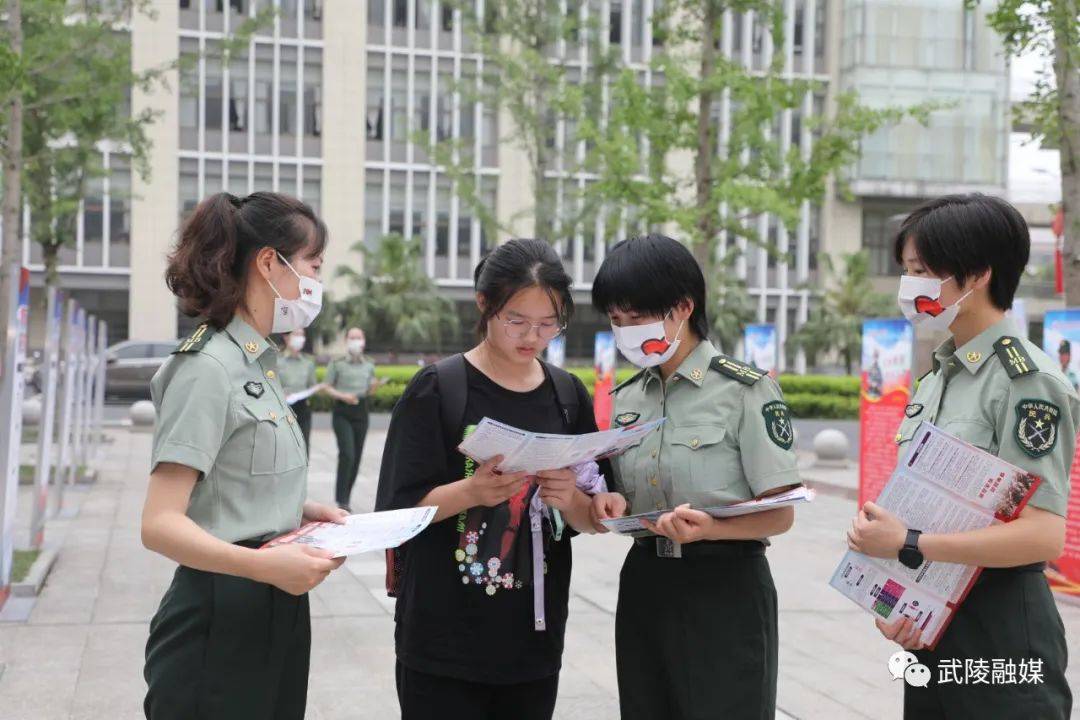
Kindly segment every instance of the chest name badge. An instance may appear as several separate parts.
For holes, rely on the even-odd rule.
[[[257,399],[261,397],[264,393],[264,387],[262,383],[253,381],[250,381],[244,384],[244,391],[250,396]]]
[[[640,417],[640,413],[632,412],[625,412],[615,416],[615,423],[620,427],[625,427],[630,425],[637,421]]]
[[[785,450],[791,449],[794,438],[788,407],[784,402],[777,400],[765,404],[762,408],[762,412],[768,436],[776,445]]]
[[[1030,456],[1036,458],[1046,455],[1055,447],[1058,436],[1058,423],[1060,419],[1060,410],[1056,405],[1042,400],[1032,399],[1023,399],[1016,405],[1017,421],[1015,432],[1015,438],[1021,449]]]
[[[913,403],[906,406],[905,411],[905,415],[909,418],[913,418],[918,415],[922,412],[924,408],[924,404]]]

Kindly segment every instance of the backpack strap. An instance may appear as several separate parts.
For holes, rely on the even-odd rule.
[[[560,408],[563,418],[566,432],[571,434],[576,426],[580,404],[576,387],[572,375],[567,371],[541,360],[541,364],[547,376],[551,379],[555,389],[556,401]]]
[[[467,398],[467,379],[464,355],[459,353],[436,362],[435,367],[439,391],[441,420],[444,438],[448,447],[455,448],[460,441],[458,435],[465,417]]]

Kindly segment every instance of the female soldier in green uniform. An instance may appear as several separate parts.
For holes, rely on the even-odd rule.
[[[374,363],[364,354],[366,344],[363,331],[355,326],[347,331],[346,341],[347,355],[333,361],[327,368],[324,391],[336,400],[332,414],[332,424],[338,446],[338,457],[335,496],[338,507],[349,511],[351,493],[358,473],[369,424],[368,396],[377,386]]]
[[[306,338],[304,330],[299,328],[288,334],[285,348],[279,363],[279,375],[286,396],[310,389],[317,384],[315,360],[302,352]],[[310,436],[312,415],[308,399],[306,398],[290,404],[304,439],[306,454],[310,456]]]
[[[794,519],[791,507],[719,521],[694,508],[737,502],[783,491],[799,484],[790,415],[776,382],[758,370],[720,354],[707,338],[705,281],[697,262],[684,245],[668,237],[651,235],[617,243],[606,257],[593,284],[593,306],[609,316],[620,352],[644,370],[615,389],[614,423],[620,427],[666,417],[661,429],[613,460],[616,493],[597,495],[593,503],[594,520],[675,507],[647,528],[653,532],[634,541],[621,572],[616,621],[616,652],[622,719],[753,718],[763,720],[774,718],[777,674],[777,598],[765,552],[768,537],[788,531]]]
[[[1046,562],[1058,558],[1063,550],[1071,468],[1080,409],[1076,392],[1049,356],[1021,335],[1006,315],[1029,257],[1029,233],[1021,214],[1001,199],[975,194],[946,196],[923,204],[904,220],[895,242],[895,258],[904,268],[898,300],[905,315],[918,326],[950,331],[951,337],[935,350],[931,372],[922,378],[895,439],[902,454],[920,422],[928,422],[1042,478],[1041,484],[1017,520],[979,530],[946,534],[921,533],[873,503],[866,503],[848,532],[848,546],[867,555],[897,559],[916,569],[925,561],[983,566],[984,570],[932,652],[924,649],[919,629],[908,619],[878,626],[883,634],[914,653],[932,671],[929,687],[905,686],[904,715],[908,720],[971,718],[1065,720],[1071,713],[1071,693],[1065,678],[1066,644],[1063,625],[1043,572]],[[1013,682],[940,682],[939,661],[966,667],[973,661],[1013,663]],[[1016,670],[1037,663],[1041,683],[1016,682]]]
[[[326,240],[326,228],[305,203],[283,195],[258,192],[242,200],[223,192],[203,200],[183,228],[167,267],[166,281],[184,313],[207,320],[175,352],[154,377],[151,388],[157,414],[148,491],[142,518],[143,545],[180,564],[150,626],[144,673],[148,689],[143,708],[150,719],[302,718],[305,712],[310,638],[307,592],[341,564],[324,552],[298,543],[257,550],[267,539],[294,529],[304,520],[339,520],[341,511],[305,499],[307,466],[302,437],[277,375],[277,350],[266,337],[308,324],[318,312],[322,294],[317,278]]]

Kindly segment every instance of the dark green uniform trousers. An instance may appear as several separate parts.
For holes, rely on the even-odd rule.
[[[296,597],[272,586],[244,578],[200,571],[180,566],[150,625],[144,673],[148,688],[144,703],[145,716],[151,720],[291,720],[305,717],[310,651],[310,621],[307,595]]]
[[[292,408],[296,416],[297,422],[305,442],[305,448],[310,458],[310,439],[312,420],[312,412],[308,400],[305,399],[294,404]]]
[[[706,542],[684,545],[682,558],[658,558],[654,539],[635,541],[621,570],[616,619],[616,658],[622,720],[773,720],[775,713],[778,644],[776,591],[761,542]]]
[[[351,494],[359,470],[363,449],[368,431],[369,417],[367,398],[361,398],[358,405],[350,405],[340,402],[335,403],[332,415],[332,425],[337,441],[339,455],[338,459],[335,489],[335,500],[339,506],[349,506]]]
[[[1072,698],[1065,676],[1067,649],[1063,625],[1044,574],[1043,563],[1017,568],[984,570],[948,627],[934,651],[918,651],[914,655],[931,670],[931,683],[925,688],[904,685],[904,720],[1067,720],[1071,714]],[[991,671],[995,660],[1013,664],[1015,680],[1019,680],[1021,660],[1027,665],[1033,659],[1040,662],[1041,683],[994,683]],[[966,671],[966,659],[985,662],[987,676],[984,682],[971,683],[972,674]],[[953,659],[960,666],[946,676],[951,682],[938,684],[942,677],[939,662],[954,668]],[[956,675],[967,683],[955,683]]]

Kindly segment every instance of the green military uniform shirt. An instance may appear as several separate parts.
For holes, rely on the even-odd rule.
[[[362,355],[355,360],[350,356],[334,359],[328,368],[325,378],[326,383],[341,392],[355,395],[359,398],[365,398],[369,393],[375,377],[375,364]]]
[[[922,378],[895,439],[902,454],[920,422],[925,421],[1042,478],[1041,484],[1029,504],[1065,517],[1067,510],[1071,467],[1080,410],[1076,391],[1049,356],[1028,340],[1018,337],[1012,320],[1004,319],[957,349],[952,338],[935,349],[932,372]]]
[[[153,377],[151,391],[157,414],[151,468],[165,462],[180,464],[197,470],[201,476],[191,495],[186,515],[216,537],[229,542],[265,537],[297,528],[306,494],[307,461],[303,438],[277,376],[277,349],[238,316],[223,330],[217,332],[205,324],[183,342]]]
[[[287,395],[303,391],[317,384],[316,369],[316,364],[314,359],[307,355],[301,354],[292,355],[288,354],[283,354],[278,360],[278,368],[279,378],[286,394]]]
[[[615,389],[614,425],[623,426],[647,422],[666,416],[665,424],[613,460],[616,489],[627,498],[630,514],[670,508],[685,503],[701,508],[749,500],[773,489],[799,484],[790,414],[776,382],[754,368],[719,354],[711,342],[703,339],[665,383],[656,368],[649,368]]]

